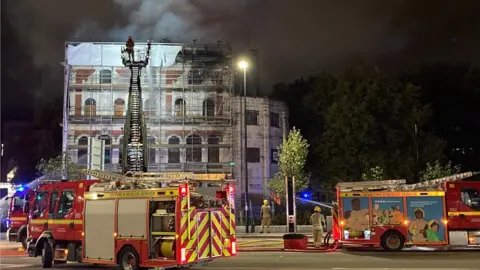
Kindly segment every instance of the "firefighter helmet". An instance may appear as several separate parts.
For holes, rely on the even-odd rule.
[[[265,199],[263,202],[264,205],[268,205],[269,204],[268,200]]]
[[[321,210],[320,206],[316,206],[314,209],[315,212],[320,212]]]

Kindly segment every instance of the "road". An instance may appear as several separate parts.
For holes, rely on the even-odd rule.
[[[397,253],[367,252],[345,253],[341,252],[327,253],[249,253],[245,252],[238,255],[237,257],[217,260],[205,266],[197,266],[192,269],[200,270],[204,269],[221,270],[239,270],[243,269],[248,270],[295,270],[299,269],[304,270],[347,270],[351,269],[360,270],[373,270],[377,269],[392,270],[408,269],[429,270],[464,270],[471,269],[480,270],[480,257],[478,252],[438,252],[434,253],[426,252],[403,252]],[[12,257],[6,256],[0,259],[0,269],[4,270],[11,269],[41,269],[39,264],[40,259],[24,257]],[[114,267],[97,267],[88,265],[68,264],[66,265],[58,265],[54,268],[65,269],[80,269],[84,270],[93,269],[117,269]]]

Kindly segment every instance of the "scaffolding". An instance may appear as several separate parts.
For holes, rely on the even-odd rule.
[[[141,78],[143,102],[143,108],[147,130],[147,154],[148,172],[232,173],[233,116],[231,101],[233,97],[233,74],[231,50],[228,44],[194,44],[152,43],[152,52],[151,63],[142,70]],[[89,43],[67,42],[65,56],[66,81],[65,92],[68,97],[66,108],[69,117],[64,124],[65,129],[64,136],[69,156],[80,165],[86,165],[88,136],[106,140],[105,166],[107,172],[121,172],[121,157],[124,153],[121,149],[123,130],[127,108],[130,71],[121,63],[120,52],[123,43]],[[135,55],[142,56],[146,50],[146,43],[135,44]]]

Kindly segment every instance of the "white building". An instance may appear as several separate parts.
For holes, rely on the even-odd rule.
[[[142,89],[143,107],[147,129],[147,138],[149,171],[233,174],[238,181],[238,186],[244,188],[241,170],[240,150],[244,143],[239,140],[240,132],[240,100],[244,99],[233,95],[234,73],[229,46],[218,44],[152,44],[152,52],[149,65],[142,72]],[[66,105],[67,118],[64,135],[64,144],[73,160],[82,165],[86,165],[87,142],[89,137],[97,137],[105,140],[105,168],[110,171],[121,172],[121,148],[125,116],[128,106],[128,95],[130,71],[121,64],[120,53],[123,43],[67,43],[65,55],[65,92],[68,98]],[[248,98],[247,104],[248,144],[247,155],[250,181],[249,190],[252,199],[262,199],[267,196],[266,183],[277,171],[276,158],[276,149],[286,131],[288,111],[283,104],[262,98]],[[137,55],[142,53],[146,46],[137,42]],[[242,195],[237,191],[238,198]]]

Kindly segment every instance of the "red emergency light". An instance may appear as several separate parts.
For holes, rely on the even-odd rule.
[[[229,186],[229,192],[233,192],[234,189],[233,186]]]
[[[181,195],[186,195],[187,191],[187,188],[184,186],[182,186],[180,190]]]

